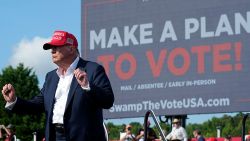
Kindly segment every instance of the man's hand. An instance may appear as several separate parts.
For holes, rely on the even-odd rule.
[[[15,91],[14,87],[10,84],[5,84],[2,89],[2,94],[6,102],[14,102],[16,100]]]
[[[89,86],[89,82],[87,77],[87,73],[82,69],[78,68],[75,70],[74,69],[74,74],[79,84],[83,87],[88,87]]]

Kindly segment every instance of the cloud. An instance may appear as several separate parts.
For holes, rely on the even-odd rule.
[[[11,56],[9,61],[10,65],[14,66],[14,67],[18,65],[19,63],[23,63],[25,67],[27,67],[32,68],[35,73],[38,77],[39,78],[39,82],[42,82],[47,72],[52,70],[56,68],[51,59],[51,57],[50,50],[45,50],[44,51],[42,47],[44,43],[49,41],[49,39],[38,37],[34,37],[34,38],[30,40],[28,39],[22,39],[14,48],[12,56]]]

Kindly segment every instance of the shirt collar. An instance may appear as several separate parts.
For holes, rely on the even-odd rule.
[[[68,75],[73,73],[73,72],[76,68],[80,58],[78,56],[69,67],[66,72],[65,75]],[[59,67],[56,72],[59,77],[62,76],[62,71]]]

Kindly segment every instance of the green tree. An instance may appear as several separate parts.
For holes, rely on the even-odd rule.
[[[29,99],[38,94],[39,94],[38,80],[37,77],[31,68],[25,68],[23,64],[19,64],[15,69],[11,65],[3,70],[2,69],[2,74],[0,74],[0,87],[2,88],[5,84],[10,83],[14,86],[16,93],[17,96],[22,98],[25,99]],[[0,124],[4,124],[6,125],[10,123],[16,126],[16,133],[17,137],[24,141],[32,140],[33,136],[32,133],[36,131],[36,132],[39,131],[42,135],[44,131],[45,116],[44,114],[36,115],[19,115],[13,114],[7,111],[4,107],[5,103],[6,103],[3,98],[0,98]]]
[[[140,128],[143,128],[143,125],[138,122],[131,122],[130,125],[132,125],[132,133],[136,136],[137,135]]]
[[[106,127],[108,131],[109,137],[109,139],[119,139],[119,132],[120,134],[119,130],[120,132],[122,128],[122,126],[114,125],[114,124],[110,122],[106,124]]]
[[[242,127],[242,123],[243,115],[244,114],[240,113],[234,116],[224,115],[223,117],[219,118],[215,118],[215,117],[201,124],[191,124],[187,125],[187,132],[189,136],[189,138],[193,137],[192,134],[193,130],[198,129],[200,129],[201,130],[203,135],[207,138],[212,137],[216,137],[217,135],[217,127],[220,126],[222,132],[221,133],[221,137],[226,137],[224,136],[230,135],[236,137],[240,137],[242,133],[241,131]],[[246,129],[249,129],[250,121],[248,120],[247,119],[246,125]]]
[[[164,135],[165,133],[165,137],[171,130],[171,125],[166,122],[167,123],[163,122],[161,122],[159,123],[161,128],[163,132]],[[156,133],[158,137],[160,137],[160,133],[156,125],[153,127],[153,128]]]

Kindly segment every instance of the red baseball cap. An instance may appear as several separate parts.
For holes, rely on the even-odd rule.
[[[51,48],[51,46],[56,46],[71,45],[75,47],[78,47],[78,43],[77,40],[74,35],[65,31],[55,31],[50,42],[44,44],[43,47],[44,50],[47,50]]]

